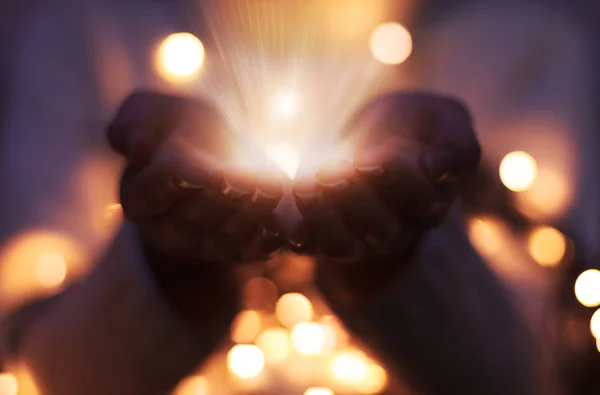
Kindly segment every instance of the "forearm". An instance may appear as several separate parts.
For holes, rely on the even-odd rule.
[[[424,394],[433,395],[454,393],[469,394],[531,394],[534,352],[529,332],[509,300],[503,287],[471,248],[463,231],[449,221],[440,228],[430,233],[420,245],[410,263],[379,296],[362,305],[347,303],[333,291],[337,279],[323,275],[319,281],[334,310],[345,320],[350,330],[354,332],[398,374],[403,375]]]
[[[210,353],[218,343],[226,326],[235,314],[235,299],[214,317],[207,317],[206,325],[199,325],[199,320],[190,320],[179,312],[179,308],[166,297],[163,290],[147,268],[140,252],[131,248],[131,229],[124,228],[117,238],[108,254],[86,281],[68,290],[33,321],[20,340],[18,356],[29,368],[44,395],[118,394],[129,395],[163,395],[168,393],[180,379],[193,371]],[[195,298],[206,301],[213,298],[212,287],[204,291],[201,282],[196,288]]]

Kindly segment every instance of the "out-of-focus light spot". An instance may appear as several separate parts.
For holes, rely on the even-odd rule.
[[[206,378],[202,376],[192,376],[187,378],[180,382],[175,391],[173,395],[208,395],[208,382]]]
[[[227,356],[227,364],[230,371],[238,377],[246,379],[257,377],[263,370],[265,361],[261,349],[254,345],[235,345],[229,352]]]
[[[553,267],[560,263],[564,256],[566,251],[566,240],[563,234],[554,228],[548,227],[542,227],[533,231],[529,239],[529,251],[531,256],[542,266],[549,267]]]
[[[544,167],[540,167],[535,180],[533,184],[525,191],[516,195],[515,203],[518,210],[527,217],[539,221],[547,221],[561,216],[570,208],[573,201],[573,182],[564,171],[557,169],[552,169]]]
[[[2,373],[0,376],[0,395],[17,395],[19,387],[16,377],[12,374],[8,373]]]
[[[298,96],[292,93],[286,92],[288,93],[282,93],[278,95],[274,98],[273,105],[273,110],[275,115],[279,117],[288,119],[294,117],[298,112],[300,107]]]
[[[397,23],[386,23],[378,26],[374,29],[370,37],[370,46],[374,57],[383,64],[393,65],[403,63],[410,55],[413,47],[411,34],[405,27]]]
[[[288,328],[292,328],[297,324],[301,322],[311,321],[313,317],[313,308],[311,302],[304,295],[297,293],[289,293],[282,296],[276,303],[276,314],[277,318],[281,324]]]
[[[288,357],[290,350],[289,336],[287,330],[280,328],[273,328],[265,330],[256,341],[256,345],[262,350],[265,360],[269,363],[276,363],[284,361]]]
[[[326,344],[325,332],[323,328],[320,324],[311,322],[303,322],[296,325],[292,330],[290,335],[291,337],[291,342],[295,350],[304,355],[317,355],[324,352]]]
[[[334,358],[332,362],[332,372],[335,378],[344,383],[358,383],[363,381],[367,378],[368,368],[366,357],[360,352],[352,350],[342,352],[336,356]]]
[[[507,154],[500,163],[499,172],[502,183],[509,189],[516,192],[526,191],[535,181],[537,174],[537,164],[534,158],[524,151],[518,151]]]
[[[600,352],[600,338],[596,340],[596,344],[598,352]]]
[[[590,328],[593,335],[595,337],[598,339],[600,338],[600,310],[597,310],[592,316],[590,323]]]
[[[278,291],[276,285],[269,279],[262,277],[256,277],[247,282],[243,289],[243,301],[247,309],[261,309],[267,311],[271,311],[274,307],[278,297]]]
[[[320,322],[324,329],[326,342],[325,349],[328,350],[332,350],[340,346],[346,345],[349,339],[348,333],[343,326],[338,318],[332,315],[326,315],[321,318]]]
[[[483,255],[488,256],[496,254],[502,247],[502,232],[497,221],[491,218],[480,217],[482,218],[474,218],[469,221],[468,226],[468,233],[470,241],[478,252]]]
[[[304,395],[334,395],[334,393],[331,389],[323,387],[311,387],[313,388],[309,388],[305,391]]]
[[[231,339],[236,343],[250,343],[254,341],[259,334],[262,326],[260,314],[255,311],[247,310],[249,311],[243,311],[238,314],[233,323],[231,329]]]
[[[388,379],[387,372],[380,366],[374,363],[368,365],[365,379],[358,383],[356,388],[358,392],[362,394],[369,395],[377,394],[383,391],[386,387],[388,383]]]
[[[122,207],[120,203],[113,203],[115,204],[110,204],[106,209],[106,217],[110,219],[115,217],[116,216],[120,216],[122,213]]]
[[[265,148],[265,153],[273,162],[279,166],[290,179],[294,179],[298,170],[299,162],[300,159],[298,151],[292,147],[286,144],[278,143],[269,146]]]
[[[203,64],[205,56],[205,50],[201,41],[193,35],[189,33],[176,33],[167,37],[160,45],[158,51],[158,63],[157,67],[161,76],[167,80],[175,82],[189,80],[197,75]]]
[[[600,271],[595,269],[590,269],[580,274],[575,283],[575,294],[579,302],[586,307],[595,307],[600,305]]]
[[[66,278],[67,270],[67,266],[63,257],[61,254],[54,252],[47,252],[40,255],[36,261],[36,272],[37,278],[41,285],[47,288],[54,288],[61,285]]]

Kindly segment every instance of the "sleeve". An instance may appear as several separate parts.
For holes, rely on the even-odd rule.
[[[120,395],[167,395],[181,379],[192,372],[206,359],[221,340],[223,332],[235,314],[235,305],[223,306],[217,316],[199,325],[193,325],[173,308],[147,266],[140,250],[132,247],[137,245],[135,231],[126,223],[100,264],[85,280],[52,299],[32,304],[5,321],[2,333],[2,348],[8,356],[26,365],[42,395]],[[211,297],[209,286],[204,287],[200,284],[195,296],[206,300]]]
[[[472,248],[456,217],[429,234],[421,243],[407,268],[389,281],[387,287],[377,296],[359,304],[355,302],[350,303],[338,292],[339,278],[324,275],[324,271],[317,272],[319,286],[334,312],[340,316],[350,330],[378,357],[384,362],[396,377],[401,377],[419,393],[434,395],[456,393],[477,395],[530,394],[534,383],[535,347],[529,330],[503,285],[492,273]]]

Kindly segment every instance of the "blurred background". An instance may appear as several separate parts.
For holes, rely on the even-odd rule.
[[[566,394],[600,395],[600,293],[600,206],[598,108],[599,81],[595,69],[600,54],[596,38],[600,31],[593,17],[600,9],[596,0],[563,1],[333,0],[326,1],[266,0],[90,0],[46,2],[31,0],[0,5],[0,118],[2,125],[0,136],[0,315],[36,297],[54,294],[87,273],[118,228],[122,217],[116,189],[121,162],[109,151],[102,132],[120,102],[134,89],[144,87],[208,98],[219,106],[232,124],[240,149],[240,162],[252,165],[252,157],[243,147],[258,147],[292,179],[304,168],[313,168],[327,157],[345,151],[341,131],[352,112],[379,93],[400,89],[425,89],[456,96],[471,108],[484,154],[484,163],[461,192],[465,229],[476,252],[505,283],[548,351],[549,381]],[[232,327],[228,343],[201,370],[181,383],[176,395],[235,394],[407,394],[411,392],[349,334],[320,297],[312,282],[314,263],[308,258],[285,253],[263,267],[248,269],[243,309]],[[36,395],[35,384],[21,367],[6,367],[0,378],[0,395]],[[16,124],[19,115],[28,114],[26,125]]]

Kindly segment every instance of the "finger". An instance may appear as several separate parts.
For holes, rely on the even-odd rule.
[[[193,185],[196,189],[201,188],[212,180],[218,171],[218,164],[206,155],[174,148],[169,145],[160,150],[153,161],[146,167],[140,170],[130,166],[124,173],[121,184],[121,199],[125,213],[130,218],[135,220],[159,215],[167,211],[175,202],[190,195],[190,188],[182,188],[182,181],[188,186]]]
[[[185,136],[196,145],[211,153],[218,154],[222,157],[229,155],[229,146],[221,137],[227,135],[228,126],[217,110],[207,102],[194,100],[190,98],[171,96],[148,91],[140,91],[133,94],[126,99],[119,109],[116,116],[107,129],[108,140],[114,150],[126,157],[129,161],[137,166],[144,166],[149,162],[160,145],[177,130],[180,134]]]
[[[324,189],[327,196],[335,203],[338,210],[345,222],[351,229],[370,249],[379,254],[386,254],[390,251],[399,231],[398,227],[397,216],[388,210],[381,199],[374,190],[367,180],[359,176],[350,162],[344,161],[339,161],[322,166],[317,173],[317,180]]]
[[[308,178],[304,178],[295,182],[293,188],[293,192],[298,208],[304,219],[312,242],[320,253],[330,257],[351,258],[357,255],[361,246],[342,219],[334,203],[326,197],[323,188],[318,185],[315,179]]]

